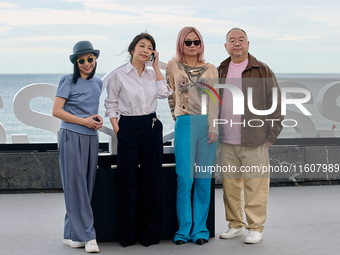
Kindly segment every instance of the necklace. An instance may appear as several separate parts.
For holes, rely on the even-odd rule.
[[[192,67],[190,67],[186,61],[183,63],[187,63],[188,68],[191,73],[195,70],[192,70],[195,68],[198,63],[198,60],[197,60],[195,65]]]

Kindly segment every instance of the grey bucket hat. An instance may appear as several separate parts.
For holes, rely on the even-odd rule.
[[[74,45],[73,49],[73,53],[74,54],[70,55],[70,60],[74,65],[74,63],[78,57],[79,56],[85,54],[92,53],[98,58],[100,54],[100,51],[98,50],[94,50],[93,45],[88,41],[80,41]]]

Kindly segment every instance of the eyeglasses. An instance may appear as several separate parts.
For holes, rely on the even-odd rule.
[[[243,44],[248,41],[244,38],[242,37],[237,40],[233,38],[229,39],[230,40],[226,42],[229,43],[233,45],[237,43],[239,44]]]
[[[192,45],[193,42],[195,46],[199,46],[201,43],[201,41],[199,40],[196,40],[192,41],[184,41],[184,44],[189,47]]]
[[[88,58],[87,57],[87,62],[90,63],[92,63],[95,59],[96,58],[92,56]],[[78,59],[76,60],[79,64],[83,65],[81,64],[84,64],[86,59]]]

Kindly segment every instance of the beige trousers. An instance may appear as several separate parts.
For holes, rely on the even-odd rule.
[[[262,232],[264,228],[263,225],[266,219],[267,209],[267,203],[270,179],[269,168],[269,161],[268,150],[265,144],[257,147],[243,147],[240,145],[232,145],[219,142],[217,153],[217,164],[223,168],[222,174],[224,195],[223,196],[226,214],[226,220],[229,221],[229,228],[239,228],[243,226],[247,229]],[[245,212],[246,218],[248,225],[243,221],[243,212]]]

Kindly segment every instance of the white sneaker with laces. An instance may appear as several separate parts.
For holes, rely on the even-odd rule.
[[[69,246],[73,248],[80,248],[85,247],[85,244],[82,242],[74,241],[70,239],[64,239],[63,242],[63,244]]]
[[[229,228],[227,232],[221,234],[220,237],[222,239],[229,239],[244,235],[243,228],[244,227],[242,227],[237,229],[233,228]]]
[[[99,248],[97,244],[96,239],[95,239],[85,242],[85,251],[89,253],[97,253],[99,252]]]
[[[262,232],[254,231],[249,231],[248,235],[245,240],[245,243],[251,244],[255,244],[260,242],[263,238],[263,236]]]

